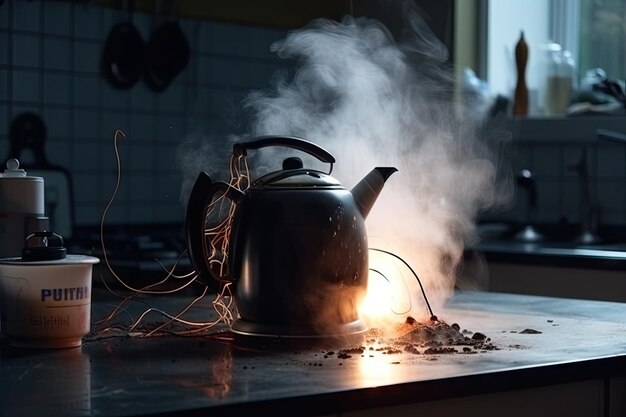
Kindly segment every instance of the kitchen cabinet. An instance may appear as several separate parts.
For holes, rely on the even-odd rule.
[[[484,289],[495,292],[550,296],[557,297],[626,302],[626,244],[578,245],[570,243],[527,243],[508,240],[485,240],[466,252],[463,267],[460,273],[471,280],[482,282]]]
[[[550,296],[559,297],[598,300],[626,302],[626,271],[620,270],[608,270],[538,265],[532,265],[520,263],[488,262],[488,285],[489,291]]]
[[[448,415],[494,417],[507,416],[507,417],[548,416],[588,417],[617,416],[624,415],[620,397],[626,395],[623,383],[623,378],[608,382],[611,387],[615,386],[620,392],[613,392],[612,400],[605,404],[605,398],[609,398],[610,388],[607,388],[606,381],[600,379],[538,388],[519,390],[487,395],[474,396],[417,404],[412,404],[371,410],[343,413],[342,417],[377,417],[383,415],[387,417],[404,417],[420,415]]]

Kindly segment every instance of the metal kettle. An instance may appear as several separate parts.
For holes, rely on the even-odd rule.
[[[233,332],[250,335],[285,336],[315,336],[357,334],[366,329],[359,317],[357,307],[367,288],[368,248],[365,219],[389,176],[395,172],[395,168],[375,168],[350,191],[328,173],[303,167],[301,159],[292,157],[284,160],[282,170],[268,173],[250,184],[249,188],[241,190],[225,182],[213,182],[205,172],[200,173],[192,190],[187,209],[187,240],[189,254],[201,280],[215,288],[230,282],[234,290],[234,300],[240,317],[232,325]],[[227,268],[216,268],[209,258],[214,248],[206,238],[207,209],[217,199],[227,199],[233,208],[227,239]],[[248,151],[274,146],[286,147],[305,152],[332,166],[336,160],[330,153],[313,143],[299,138],[267,136],[234,145],[233,156],[245,156]]]

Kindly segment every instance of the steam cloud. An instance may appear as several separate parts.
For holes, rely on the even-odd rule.
[[[509,179],[499,176],[502,142],[494,139],[494,134],[471,117],[459,118],[455,115],[453,82],[450,69],[446,67],[447,50],[426,26],[415,10],[405,10],[410,31],[402,42],[395,41],[388,30],[378,21],[362,18],[346,18],[341,22],[318,20],[291,34],[271,47],[282,58],[295,60],[297,69],[294,75],[284,74],[278,76],[272,89],[252,93],[243,104],[252,114],[251,136],[270,135],[290,135],[305,138],[329,150],[338,159],[333,174],[349,189],[375,166],[395,166],[400,171],[390,178],[366,221],[370,246],[390,250],[405,259],[420,276],[435,310],[450,294],[454,286],[457,266],[466,244],[474,240],[474,221],[481,211],[510,199]],[[421,294],[413,278],[406,277],[412,297],[412,313],[418,315],[425,312]],[[251,164],[257,168],[268,159],[264,159]]]

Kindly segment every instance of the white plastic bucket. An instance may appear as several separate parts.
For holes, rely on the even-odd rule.
[[[18,258],[0,259],[0,331],[11,340],[12,345],[18,347],[47,348],[61,348],[81,346],[83,337],[90,331],[92,273],[93,265],[99,262],[98,258],[80,255],[68,255],[65,259],[49,261],[26,262]]]

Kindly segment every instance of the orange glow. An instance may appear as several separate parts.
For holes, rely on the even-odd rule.
[[[392,367],[397,366],[391,363],[391,359],[385,355],[376,355],[373,357],[368,357],[360,358],[358,365],[359,375],[361,382],[365,384],[384,385],[391,382],[391,379],[397,377],[397,371],[392,374]]]
[[[407,275],[396,260],[378,253],[370,253],[369,263],[370,267],[367,292],[359,308],[359,313],[362,319],[366,321],[368,327],[383,328],[394,327],[403,322],[412,307],[410,292],[406,281]]]
[[[368,280],[368,288],[364,299],[359,308],[359,312],[362,318],[368,322],[375,321],[379,318],[387,316],[391,311],[391,284],[378,274],[370,272]]]

